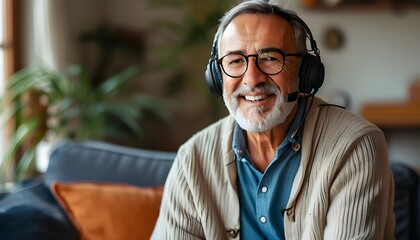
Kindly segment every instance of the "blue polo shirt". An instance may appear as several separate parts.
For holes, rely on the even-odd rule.
[[[285,239],[284,234],[284,221],[282,213],[286,207],[290,195],[292,184],[301,161],[301,150],[302,128],[298,133],[294,140],[291,135],[297,129],[299,124],[303,117],[306,104],[306,99],[301,99],[299,105],[297,114],[284,141],[276,148],[276,154],[263,174],[254,167],[248,151],[243,130],[236,124],[233,137],[233,147],[237,161],[238,184],[240,207],[240,219],[241,227],[240,229],[241,239]]]

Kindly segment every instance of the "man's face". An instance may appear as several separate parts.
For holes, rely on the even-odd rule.
[[[280,73],[273,75],[268,75],[259,70],[255,61],[255,57],[250,57],[247,70],[241,77],[237,78],[230,77],[223,73],[223,97],[228,110],[243,129],[254,132],[261,132],[266,131],[279,124],[284,122],[295,106],[296,102],[286,102],[285,98],[287,94],[297,91],[297,57],[290,56],[285,59],[285,64],[283,69]],[[285,53],[296,53],[294,33],[292,26],[285,20],[278,16],[273,16],[258,14],[242,14],[233,19],[227,27],[222,36],[220,44],[220,58],[231,52],[239,52],[244,55],[255,54],[259,54],[263,49],[274,48],[282,50]]]

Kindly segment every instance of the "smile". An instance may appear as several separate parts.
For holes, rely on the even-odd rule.
[[[272,95],[261,95],[251,96],[245,95],[247,96],[242,96],[246,101],[255,102],[257,102],[262,101],[270,97]]]

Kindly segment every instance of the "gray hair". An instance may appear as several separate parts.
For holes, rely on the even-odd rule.
[[[290,23],[294,29],[296,46],[298,52],[303,53],[307,53],[306,40],[306,31],[304,27],[296,19],[297,15],[295,12],[282,8],[277,1],[251,0],[247,0],[242,2],[241,2],[226,12],[224,16],[220,20],[216,35],[218,46],[216,46],[219,53],[220,47],[221,37],[226,28],[231,21],[236,17],[242,14],[255,14],[276,15],[282,17]]]

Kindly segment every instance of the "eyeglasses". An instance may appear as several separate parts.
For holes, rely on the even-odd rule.
[[[229,76],[233,78],[237,78],[242,76],[248,69],[249,57],[255,57],[256,67],[262,72],[268,75],[274,75],[279,73],[283,70],[285,63],[286,57],[291,56],[301,56],[304,54],[298,53],[292,53],[288,54],[278,49],[270,49],[257,54],[251,54],[246,56],[240,53],[230,53],[224,56],[218,60],[218,63],[221,67],[224,73]]]

